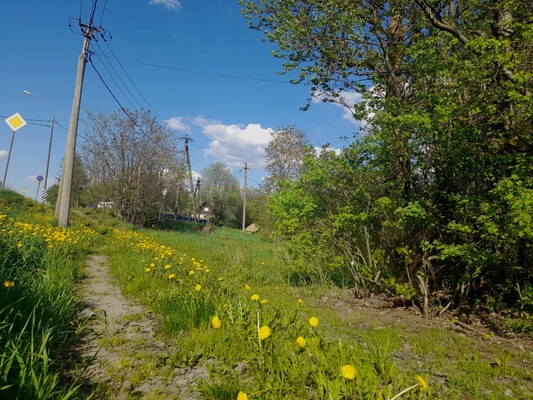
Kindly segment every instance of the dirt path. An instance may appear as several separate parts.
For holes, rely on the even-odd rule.
[[[208,378],[208,372],[203,368],[188,369],[175,367],[171,361],[179,350],[156,339],[155,335],[157,324],[151,313],[124,297],[117,286],[112,283],[105,256],[93,255],[88,262],[87,277],[82,288],[83,295],[86,300],[86,308],[79,317],[87,320],[88,327],[76,352],[82,356],[82,365],[89,365],[82,376],[83,385],[82,398],[86,398],[93,392],[93,399],[193,399],[202,399],[195,387],[195,380]]]

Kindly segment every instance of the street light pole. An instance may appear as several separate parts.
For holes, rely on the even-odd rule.
[[[47,190],[48,177],[49,171],[50,158],[52,145],[54,128],[55,122],[55,105],[51,102],[32,93],[26,90],[23,90],[23,93],[27,95],[32,96],[51,105],[53,109],[53,118],[52,116],[50,135],[48,150],[47,161],[45,175],[43,190],[43,194],[45,194]]]

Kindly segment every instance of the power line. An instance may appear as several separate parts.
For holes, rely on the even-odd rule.
[[[108,62],[109,68],[107,67],[106,63],[102,62],[102,65],[107,72],[110,78],[115,84],[117,88],[122,94],[127,101],[128,101],[132,108],[136,109],[137,108],[124,92],[119,84],[116,80],[114,76],[115,76],[119,79],[121,84],[137,104],[138,106],[142,108],[141,104],[135,99],[135,97],[124,83],[122,79],[111,64]],[[95,41],[96,45],[100,48],[98,42],[99,41]],[[97,53],[92,52],[89,54],[95,54],[99,57]],[[110,70],[111,69],[114,73],[114,75]],[[93,68],[95,68],[94,66],[93,64]]]
[[[126,76],[137,92],[140,95],[143,100],[149,107],[159,119],[163,120],[162,119],[151,105],[146,99],[140,91],[133,81],[130,76],[122,65],[119,60],[115,55],[112,49],[109,45],[107,39],[103,38],[106,45],[113,57],[117,62],[120,67]]]
[[[151,63],[137,61],[125,59],[120,59],[122,61],[140,65],[144,65],[152,67],[161,69],[165,69],[188,73],[203,75],[222,78],[235,79],[272,83],[293,84],[289,81],[268,79],[247,77],[235,75],[222,74],[218,73],[212,73],[181,68],[179,67],[168,66]],[[105,55],[100,55],[104,57],[110,57]],[[114,57],[118,60],[118,58]]]

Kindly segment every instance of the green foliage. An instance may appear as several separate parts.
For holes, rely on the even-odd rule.
[[[454,305],[467,301],[492,308],[504,305],[521,306],[520,288],[530,286],[533,237],[531,158],[533,109],[531,56],[533,49],[532,8],[519,0],[495,3],[479,1],[461,3],[438,1],[371,2],[240,0],[251,28],[263,31],[265,39],[278,46],[273,55],[284,60],[284,71],[298,74],[293,83],[305,83],[324,100],[353,108],[355,118],[363,122],[355,140],[341,157],[326,152],[306,161],[301,177],[283,188],[269,200],[269,208],[276,219],[276,237],[287,241],[294,266],[301,276],[313,271],[322,278],[332,279],[327,267],[342,264],[358,295],[366,296],[373,290],[381,290],[379,279],[390,277],[425,297],[443,290],[463,293]],[[361,100],[351,105],[348,100],[355,92]]]

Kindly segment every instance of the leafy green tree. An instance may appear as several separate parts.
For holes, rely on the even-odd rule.
[[[242,211],[242,203],[239,183],[236,178],[232,175],[231,170],[222,162],[215,162],[201,171],[201,178],[200,203],[206,202],[211,207],[214,218],[213,222],[218,225],[224,225],[236,228],[240,226]]]
[[[329,258],[342,255],[340,243],[352,243],[355,249],[363,234],[384,257],[387,275],[418,290],[425,306],[429,292],[442,289],[499,304],[520,300],[523,288],[532,286],[532,269],[526,260],[533,258],[533,246],[530,236],[529,197],[533,184],[533,102],[531,88],[533,84],[533,9],[529,3],[516,0],[426,1],[312,0],[308,1],[240,0],[251,27],[264,31],[266,39],[279,45],[275,55],[285,60],[283,73],[297,73],[294,83],[309,84],[311,96],[353,107],[354,117],[365,122],[360,136],[350,148],[350,167],[338,171],[354,184],[345,191],[353,195],[330,197],[329,203],[318,201],[317,193],[335,193],[342,185],[337,180],[332,187],[322,180],[312,180],[316,187],[303,185],[306,179],[316,178],[316,167],[336,170],[325,160],[313,160],[309,169],[271,204],[278,219],[278,230],[292,240],[302,232],[315,232],[309,243],[317,243],[325,236],[312,227],[320,224],[322,232],[332,232],[323,248],[334,253]],[[372,173],[374,188],[352,178],[362,169]],[[355,193],[366,193],[369,207],[362,215],[357,204]],[[346,103],[345,90],[360,94],[362,101],[355,105]],[[364,217],[364,232],[359,228],[345,230],[351,225],[361,227],[350,215]],[[305,261],[305,246],[300,246],[295,255]],[[454,295],[455,305],[460,304],[462,298]]]
[[[75,207],[87,206],[91,202],[87,202],[86,194],[89,183],[89,179],[85,167],[82,162],[81,158],[77,155],[75,155],[73,169],[73,173],[71,191],[71,198],[72,196],[71,204],[75,205]],[[47,200],[52,204],[56,204],[57,201],[59,185],[55,184],[50,187],[47,191]],[[60,175],[55,179],[60,182]],[[62,171],[62,163],[60,169]]]
[[[266,158],[266,162],[265,169],[268,174],[263,183],[263,190],[267,193],[273,192],[279,188],[279,183],[286,180],[293,181],[299,177],[303,166],[303,159],[311,154],[312,148],[308,140],[305,132],[293,126],[287,126],[271,133],[271,138],[265,150]]]

